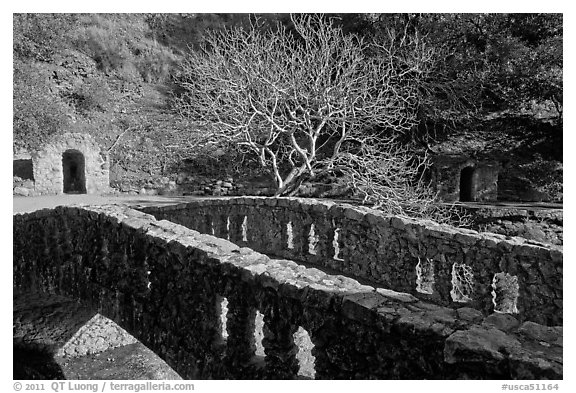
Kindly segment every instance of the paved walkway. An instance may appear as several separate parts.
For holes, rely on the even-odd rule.
[[[139,206],[162,205],[180,203],[184,203],[193,199],[197,199],[202,197],[188,196],[153,196],[137,195],[131,196],[127,195],[111,196],[79,194],[61,194],[59,195],[52,195],[32,197],[13,197],[13,213],[18,213],[29,212],[45,208],[51,208],[62,205],[71,205],[78,204],[91,205],[114,204],[130,206]],[[537,202],[466,202],[458,204],[472,208],[484,209],[485,208],[500,208],[538,210],[546,210],[551,209],[558,210],[562,210],[562,204]],[[341,200],[341,202],[351,202],[349,201]],[[211,196],[210,198],[219,198]]]
[[[52,208],[63,205],[94,205],[113,204],[131,206],[136,206],[159,205],[180,203],[199,198],[190,196],[175,196],[171,197],[165,196],[144,196],[140,195],[130,196],[125,195],[117,196],[109,196],[78,194],[63,194],[59,195],[52,195],[32,197],[13,197],[13,213],[19,213],[30,212],[46,208]]]

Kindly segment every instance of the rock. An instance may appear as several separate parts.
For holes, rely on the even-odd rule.
[[[30,190],[26,188],[22,187],[15,187],[13,191],[14,194],[16,195],[25,196],[29,196]]]
[[[533,226],[529,226],[530,227],[527,227],[526,231],[523,235],[528,239],[530,239],[538,241],[546,241],[546,234],[539,228]]]
[[[463,307],[456,310],[458,317],[459,318],[464,320],[468,322],[475,323],[482,321],[484,317],[481,311],[468,307]]]
[[[510,353],[513,348],[519,348],[520,344],[514,337],[506,335],[504,332],[496,329],[489,329],[477,327],[468,330],[458,331],[452,334],[446,341],[444,351],[444,359],[449,364],[454,364],[463,361],[470,363],[493,363],[497,364],[503,360],[506,353]]]
[[[27,179],[23,181],[22,186],[23,187],[30,189],[33,189],[34,187],[34,182],[32,180],[28,179]]]
[[[360,221],[364,218],[365,214],[364,212],[356,208],[352,207],[343,210],[343,213],[344,217],[351,219],[351,220]]]
[[[234,185],[230,182],[223,182],[221,185],[222,187],[227,188],[232,188],[233,186]]]
[[[518,329],[518,333],[530,338],[538,341],[551,342],[558,340],[558,338],[562,336],[562,329],[557,327],[551,327],[545,326],[528,321],[522,324],[520,328]]]
[[[411,294],[398,292],[395,291],[382,288],[377,288],[376,291],[380,294],[384,296],[395,300],[398,301],[406,303],[411,303],[418,302],[418,299],[412,295]]]
[[[493,327],[500,330],[505,332],[509,332],[515,329],[519,326],[518,320],[509,314],[499,313],[494,313],[489,316],[484,320],[483,324],[484,326]]]

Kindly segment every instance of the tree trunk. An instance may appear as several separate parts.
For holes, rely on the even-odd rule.
[[[285,181],[283,186],[278,188],[278,189],[274,195],[275,197],[282,196],[293,196],[298,190],[305,179],[305,175],[307,174],[307,169],[304,165],[294,169],[287,177]]]

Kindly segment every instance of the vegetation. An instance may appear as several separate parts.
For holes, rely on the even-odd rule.
[[[397,136],[410,130],[416,125],[418,78],[412,75],[427,71],[433,51],[418,43],[411,45],[415,49],[404,57],[384,46],[371,48],[354,34],[346,34],[320,15],[293,17],[293,31],[289,31],[280,23],[276,29],[264,30],[257,20],[248,29],[238,28],[207,34],[206,44],[186,57],[177,81],[183,91],[175,102],[175,107],[182,116],[194,119],[214,133],[216,139],[236,143],[258,157],[261,165],[272,173],[277,185],[276,195],[293,195],[304,181],[331,174],[344,175],[365,198],[391,213],[428,215],[433,193],[416,180],[422,162],[412,159],[407,149],[397,141]],[[377,50],[378,56],[368,56],[369,49]]]
[[[416,200],[428,190],[417,182],[422,179],[426,154],[438,141],[464,129],[473,132],[491,116],[546,118],[553,130],[539,137],[538,147],[562,137],[562,14],[348,14],[319,16],[263,14],[256,25],[251,15],[219,14],[15,14],[13,18],[14,88],[14,150],[33,149],[53,134],[72,131],[92,133],[112,156],[114,178],[129,182],[174,172],[185,162],[193,162],[196,170],[241,171],[260,163],[274,175],[280,195],[294,193],[302,182],[330,174],[347,181],[366,199],[380,206],[384,200]],[[233,81],[251,82],[243,94],[253,100],[241,101],[240,90],[216,97],[204,95],[204,110],[192,109],[191,103],[201,103],[200,94],[190,95],[190,89],[202,86],[207,93],[210,75],[226,75],[222,67],[206,68],[219,59],[237,73],[212,85],[229,89]],[[542,152],[542,165],[530,166],[539,188],[561,196],[561,157],[553,160],[537,148],[523,162],[523,166]],[[239,107],[256,116],[225,120],[222,111],[233,107],[235,93]],[[552,181],[537,174],[536,168],[555,168]],[[208,107],[225,102],[221,107],[210,116]],[[322,103],[329,104],[336,113],[322,112]],[[405,214],[422,215],[421,209],[407,210]],[[406,208],[387,203],[394,212]],[[381,179],[395,179],[389,185]]]
[[[557,116],[562,116],[562,66],[563,20],[561,14],[383,14],[377,15],[351,14],[341,16],[341,23],[345,29],[390,45],[390,38],[421,37],[429,45],[435,48],[438,55],[443,61],[437,62],[437,67],[432,69],[427,80],[431,88],[423,95],[429,99],[423,102],[426,114],[442,114],[441,110],[452,98],[448,96],[449,90],[439,90],[433,88],[438,81],[451,81],[445,86],[451,86],[459,96],[464,95],[469,106],[459,106],[465,113],[474,109],[488,111],[506,111],[526,112],[535,110],[535,105],[550,106]],[[478,92],[465,91],[474,87]],[[456,112],[448,112],[445,116]]]

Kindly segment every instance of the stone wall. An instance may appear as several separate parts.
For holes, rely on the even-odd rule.
[[[462,170],[468,167],[472,168],[472,201],[494,201],[498,199],[498,176],[500,168],[500,164],[495,161],[480,161],[464,156],[437,156],[432,158],[432,182],[442,200],[446,202],[451,202],[460,201],[461,176]]]
[[[62,194],[64,190],[63,153],[70,150],[77,151],[83,155],[85,162],[85,189],[87,194],[92,194],[101,193],[109,191],[109,165],[107,156],[100,152],[100,148],[93,138],[89,134],[71,133],[58,135],[45,145],[41,150],[31,153],[33,165],[35,194]]]
[[[121,192],[136,195],[175,195],[210,196],[245,195],[268,196],[274,195],[275,189],[274,182],[257,181],[227,177],[220,178],[197,175],[189,175],[181,173],[147,180],[141,184],[121,183],[114,180],[111,185]]]
[[[472,220],[472,228],[479,231],[496,233],[508,236],[517,236],[539,242],[559,245],[563,245],[563,209],[552,208],[534,207],[526,206],[522,208],[516,207],[511,208],[502,206],[459,206],[463,211],[469,213]]]
[[[141,209],[159,219],[167,219],[204,233],[213,234],[263,253],[323,267],[394,290],[408,293],[444,306],[461,306],[465,304],[483,311],[486,315],[494,311],[514,313],[520,319],[551,325],[562,324],[563,251],[561,247],[530,242],[520,238],[514,238],[439,225],[429,221],[422,221],[386,216],[375,210],[322,200],[287,198],[238,197],[238,198],[199,199],[186,204]]]
[[[157,221],[150,215],[117,206],[97,207],[63,207],[14,216],[14,290],[48,292],[77,298],[112,319],[156,353],[184,378],[296,378],[299,368],[293,334],[300,326],[310,334],[316,379],[450,379],[454,378],[562,379],[562,328],[541,326],[531,322],[521,324],[510,315],[494,314],[486,318],[476,310],[465,307],[456,310],[423,302],[408,294],[371,287],[340,275],[332,275],[285,260],[275,260],[222,239],[200,233],[167,221]],[[256,355],[254,332],[256,309],[264,315],[264,359]],[[223,298],[228,302],[226,316],[226,336],[222,330]]]

